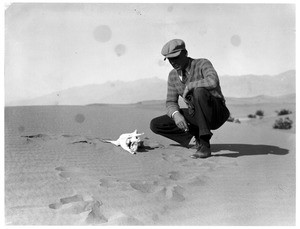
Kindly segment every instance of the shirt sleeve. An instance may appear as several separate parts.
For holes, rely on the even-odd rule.
[[[204,61],[198,63],[198,65],[196,69],[197,73],[198,74],[202,76],[199,80],[191,82],[188,84],[188,88],[190,89],[194,88],[201,87],[208,89],[208,90],[213,89],[217,87],[219,83],[219,79],[217,73],[214,68],[210,61],[206,59],[204,59]]]
[[[179,112],[177,109],[176,111],[172,113],[171,118],[173,119],[175,114]]]
[[[179,106],[178,101],[179,96],[173,81],[172,79],[172,75],[170,72],[168,79],[167,97],[166,102],[167,115],[172,118],[172,115],[174,112],[179,110]]]

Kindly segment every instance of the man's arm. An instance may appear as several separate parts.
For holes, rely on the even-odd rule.
[[[179,111],[179,109],[178,100],[179,96],[171,77],[171,73],[170,72],[168,79],[167,94],[166,103],[167,115],[172,118],[174,117],[172,117],[174,113],[174,112]]]
[[[208,89],[208,90],[213,89],[217,87],[219,83],[219,79],[217,73],[214,68],[210,61],[206,59],[205,58],[202,62],[198,63],[200,65],[195,69],[199,72],[196,73],[203,76],[203,78],[196,81],[191,82],[187,85],[183,95],[183,98],[186,98],[185,97],[188,92],[189,91],[194,88],[201,87]]]
[[[170,72],[168,80],[168,87],[166,103],[167,112],[168,116],[172,118],[177,126],[179,128],[185,131],[188,131],[189,129],[186,121],[184,117],[179,111],[180,108],[179,107],[178,101],[179,95],[172,79],[173,79]]]

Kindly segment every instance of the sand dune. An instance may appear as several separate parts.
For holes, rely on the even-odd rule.
[[[214,132],[212,143],[212,157],[202,160],[188,157],[195,151],[180,147],[175,142],[153,134],[149,128],[149,122],[153,117],[163,114],[163,110],[140,105],[139,107],[127,106],[63,106],[9,107],[5,109],[5,217],[7,225],[223,225],[295,225],[295,133],[280,131],[260,125],[227,123],[219,130]],[[145,145],[136,155],[132,155],[122,149],[111,144],[100,142],[99,138],[116,139],[121,133],[130,132],[136,129],[144,133],[143,138]]]

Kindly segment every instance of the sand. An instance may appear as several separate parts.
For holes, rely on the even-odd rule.
[[[160,225],[193,226],[197,225],[236,226],[274,225],[278,226],[295,225],[295,132],[275,130],[264,125],[253,125],[248,122],[239,124],[227,122],[219,130],[215,131],[212,141],[212,157],[205,159],[193,159],[189,157],[195,150],[183,148],[174,142],[152,133],[148,125],[152,118],[165,113],[157,105],[141,104],[137,106],[61,106],[5,107],[5,225]],[[121,148],[108,143],[99,142],[99,138],[117,139],[120,134],[136,130],[146,133],[142,138],[148,145],[133,156]]]

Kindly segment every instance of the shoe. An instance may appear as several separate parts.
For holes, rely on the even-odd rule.
[[[190,157],[194,159],[202,158],[206,158],[211,156],[211,152],[210,148],[204,145],[201,145],[198,149],[195,154],[191,155]]]
[[[195,141],[194,139],[195,143],[195,145],[190,148],[192,149],[197,149],[197,150],[201,147],[200,140],[198,137],[195,137]]]

